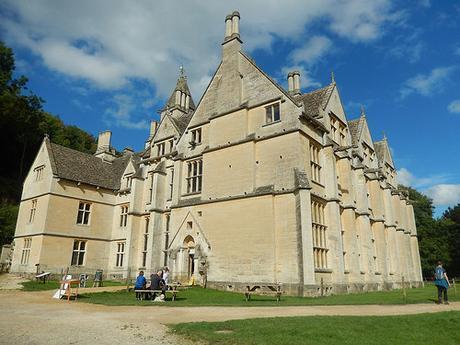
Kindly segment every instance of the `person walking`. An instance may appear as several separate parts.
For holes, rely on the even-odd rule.
[[[444,304],[449,304],[448,299],[447,289],[448,289],[450,285],[446,271],[442,266],[442,262],[438,260],[435,270],[435,284],[437,288],[438,292],[438,299],[437,304],[442,304],[443,296],[444,298]]]

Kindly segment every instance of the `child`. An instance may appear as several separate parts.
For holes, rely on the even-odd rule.
[[[144,276],[144,272],[142,271],[140,271],[135,283],[135,290],[145,290],[146,284],[146,279]],[[137,300],[141,300],[142,299],[141,296],[142,293],[136,292],[136,298]]]

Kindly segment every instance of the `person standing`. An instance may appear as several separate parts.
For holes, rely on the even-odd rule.
[[[447,290],[450,285],[449,282],[446,272],[446,271],[442,266],[442,262],[438,260],[435,270],[435,284],[438,290],[438,299],[437,304],[442,304],[442,297],[444,297],[444,304],[449,304]]]
[[[163,279],[165,283],[166,289],[168,289],[169,281],[169,269],[166,265],[163,269]]]

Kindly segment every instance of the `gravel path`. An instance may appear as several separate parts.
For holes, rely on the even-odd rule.
[[[162,344],[166,345],[191,343],[166,332],[168,328],[163,324],[200,321],[219,321],[260,317],[315,315],[395,315],[425,313],[452,310],[460,310],[460,302],[455,302],[448,305],[423,304],[401,305],[322,306],[268,307],[171,307],[163,306],[141,307],[114,307],[83,303],[68,302],[51,298],[53,291],[27,292],[16,290],[0,290],[0,344],[31,344],[36,345],[47,344],[96,344],[101,345],[134,344]]]

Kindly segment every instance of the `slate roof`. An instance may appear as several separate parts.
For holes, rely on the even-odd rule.
[[[121,178],[131,158],[133,159],[136,167],[136,176],[139,172],[139,164],[140,158],[138,154],[128,155],[116,158],[112,163],[105,162],[101,159],[90,154],[78,151],[56,144],[50,142],[49,139],[45,139],[46,146],[48,150],[51,164],[52,171],[54,175],[64,179],[85,183],[107,189],[116,190],[120,189]]]
[[[306,113],[314,117],[318,117],[320,114],[320,110],[325,108],[330,97],[335,87],[335,83],[331,83],[331,84],[325,87],[296,97],[296,100],[302,102]]]
[[[394,168],[394,164],[391,156],[386,157],[386,152],[388,152],[387,147],[387,143],[386,139],[383,139],[383,140],[376,142],[373,143],[374,145],[375,152],[379,162],[383,163],[387,163]]]
[[[348,121],[348,126],[350,133],[352,141],[352,145],[354,145],[358,144],[359,139],[364,125],[365,120],[365,116],[361,115],[358,119],[356,119]]]
[[[171,118],[178,130],[181,135],[184,132],[188,125],[193,115],[194,111],[190,111],[187,113],[182,114],[179,116],[171,116]]]

